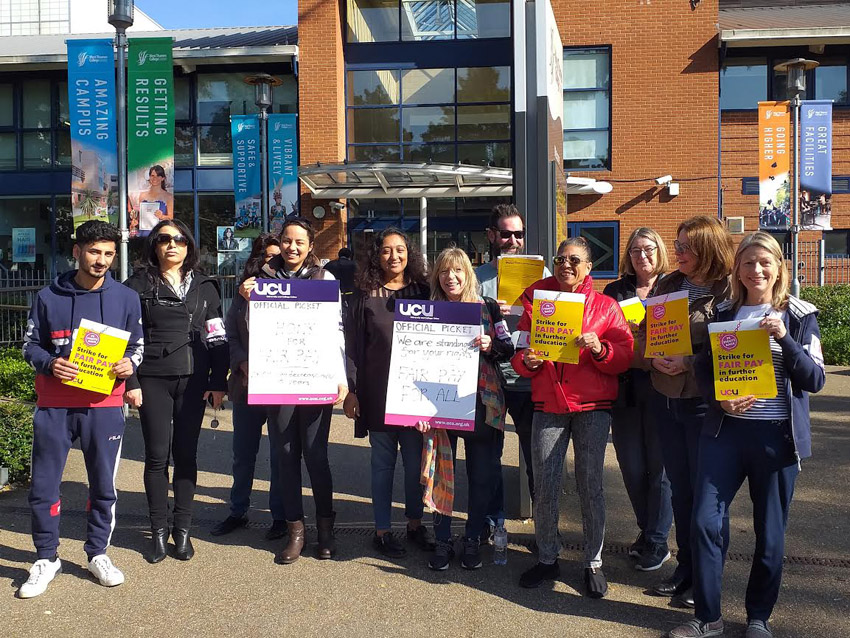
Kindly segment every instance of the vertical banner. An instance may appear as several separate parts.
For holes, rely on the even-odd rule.
[[[802,101],[800,121],[800,223],[803,230],[831,230],[832,160],[832,100],[827,100]]]
[[[770,230],[786,230],[790,227],[791,211],[790,158],[790,115],[788,102],[759,102],[758,110],[759,120],[759,228]]]
[[[174,112],[172,38],[133,38],[129,40],[128,65],[128,191],[129,227],[131,236],[145,236],[160,220],[173,218],[174,152]]]
[[[117,149],[115,69],[112,39],[67,40],[69,105],[72,158],[71,198],[74,230],[84,222],[92,220],[117,221]]]
[[[269,114],[268,119],[268,191],[271,195],[269,215],[269,227],[271,232],[278,234],[286,217],[299,217],[299,190],[297,172],[298,161],[297,148],[297,131],[296,116],[292,114]]]
[[[233,176],[235,203],[235,214],[234,226],[237,237],[256,237],[262,228],[261,201],[260,141],[259,119],[257,115],[232,115],[231,120],[231,129],[233,160]]]

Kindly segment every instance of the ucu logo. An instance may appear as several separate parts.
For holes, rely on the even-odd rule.
[[[255,290],[258,295],[265,296],[290,296],[291,292],[290,291],[291,287],[289,283],[284,284],[275,282],[261,282],[256,285]]]
[[[738,391],[737,389],[733,389],[729,388],[731,389],[721,389],[720,391],[720,395],[723,396],[736,396],[738,395]]]
[[[400,304],[399,310],[401,314],[410,317],[421,317],[434,318],[434,309],[433,305],[420,304],[416,303],[410,304]]]

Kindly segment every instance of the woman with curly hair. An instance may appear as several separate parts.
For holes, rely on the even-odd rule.
[[[423,437],[416,429],[385,425],[385,410],[396,299],[428,299],[430,295],[424,260],[420,252],[403,231],[391,227],[378,234],[358,269],[357,287],[346,324],[346,351],[348,359],[349,394],[344,403],[345,415],[355,420],[355,437],[369,437],[371,448],[371,471],[372,497],[376,531],[372,542],[379,553],[391,558],[400,558],[406,554],[406,548],[391,532],[393,478],[397,456],[400,449],[404,466],[405,486],[405,514],[408,520],[407,538],[425,549],[434,549],[434,540],[421,521],[423,513],[422,489],[419,476]]]

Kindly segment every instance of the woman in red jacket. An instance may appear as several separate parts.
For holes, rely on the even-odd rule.
[[[524,311],[517,328],[527,333],[531,330],[534,293],[538,289],[584,294],[585,298],[582,332],[575,340],[580,350],[579,364],[554,363],[538,358],[538,352],[530,348],[519,350],[511,362],[518,374],[531,378],[533,400],[535,407],[532,430],[532,453],[535,482],[534,520],[539,562],[520,577],[520,586],[531,588],[559,576],[558,504],[564,459],[572,435],[574,442],[576,483],[580,500],[585,550],[584,581],[588,597],[601,598],[607,591],[607,582],[600,566],[605,524],[605,509],[602,477],[612,406],[618,395],[618,375],[628,370],[633,354],[632,333],[616,301],[593,290],[592,280],[589,274],[592,267],[589,244],[582,238],[571,238],[562,242],[554,259],[554,275],[537,282],[528,288],[522,296]]]

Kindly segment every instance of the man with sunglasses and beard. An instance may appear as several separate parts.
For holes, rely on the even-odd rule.
[[[487,236],[490,248],[490,261],[478,267],[476,273],[480,286],[480,295],[497,299],[516,348],[519,335],[517,327],[520,315],[511,313],[511,309],[505,300],[498,299],[498,256],[503,255],[519,255],[524,253],[525,228],[524,219],[514,204],[498,204],[492,209],[487,230]],[[529,492],[534,499],[534,482],[531,453],[531,429],[534,406],[531,397],[531,380],[521,377],[514,371],[509,362],[500,363],[507,410],[511,417],[518,436],[526,468]],[[495,528],[504,517],[504,494],[501,461],[504,440],[502,435],[502,440],[496,447],[497,455],[493,461],[495,491],[488,512],[489,526],[485,526],[483,542],[489,540]],[[548,277],[552,274],[544,267],[543,278]]]
[[[109,272],[121,237],[117,227],[94,219],[77,227],[73,254],[79,268],[63,274],[37,294],[30,313],[23,348],[24,358],[36,371],[35,383],[38,399],[33,424],[32,479],[29,497],[32,519],[32,534],[38,557],[17,595],[21,598],[32,598],[43,593],[62,568],[59,558],[60,486],[64,467],[73,441],[79,439],[89,480],[89,497],[87,537],[84,547],[88,560],[88,569],[103,586],[112,587],[124,583],[124,576],[106,554],[115,524],[116,487],[115,480],[125,425],[123,410],[124,379],[133,374],[142,361],[143,341],[140,303],[136,294],[113,280]],[[110,367],[115,379],[114,391],[105,395],[67,384],[79,374],[80,368],[71,358],[74,337],[83,319],[129,332],[130,337],[122,358]]]

